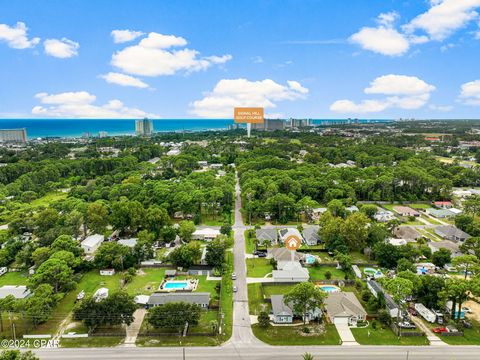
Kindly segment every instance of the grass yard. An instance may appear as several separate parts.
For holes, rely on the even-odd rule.
[[[326,276],[324,275],[328,272],[332,273],[331,274],[331,279],[334,280],[343,280],[345,277],[345,273],[340,269],[336,269],[335,267],[325,266],[320,266],[318,267],[310,267],[308,268],[310,276],[310,280],[313,281],[318,281],[327,280]]]
[[[271,345],[325,345],[340,345],[341,341],[335,326],[330,324],[324,325],[320,325],[321,327],[325,326],[325,332],[316,334],[320,326],[317,325],[306,325],[310,330],[309,334],[302,333],[303,326],[271,326],[266,329],[259,328],[258,324],[252,325],[252,330],[255,336],[260,340]]]
[[[272,294],[273,295],[285,294],[292,290],[293,288],[296,284],[290,284],[278,285],[268,284],[268,283],[263,285],[263,292],[265,296],[265,297],[269,298]]]
[[[245,240],[246,252],[248,254],[252,254],[255,249],[255,243],[253,239],[249,236],[248,237],[249,231],[250,230],[246,230],[244,233]]]
[[[269,311],[269,304],[264,301],[262,287],[260,283],[247,284],[248,290],[248,296],[249,310],[250,314],[257,315],[262,311]]]
[[[8,272],[1,276],[0,277],[0,286],[9,285],[27,285],[28,281],[28,277],[27,273],[23,272]]]
[[[111,347],[118,346],[123,344],[125,338],[121,336],[100,336],[96,337],[81,338],[67,339],[60,339],[60,347],[65,348],[79,348],[102,347]]]
[[[160,284],[164,278],[167,268],[145,268],[140,270],[140,274],[137,273],[133,278],[131,282],[127,284],[126,288],[127,292],[131,295],[139,295],[141,294],[148,295],[152,293],[157,290]]]
[[[480,323],[471,320],[473,327],[470,329],[463,329],[464,336],[439,336],[439,338],[449,345],[480,345]]]
[[[365,328],[350,328],[357,342],[362,345],[414,345],[418,346],[425,345],[429,345],[429,342],[425,336],[417,337],[397,337],[392,330],[388,327],[384,329],[379,326],[374,330],[370,325]]]
[[[270,263],[270,259],[262,258],[248,258],[247,260],[246,258],[247,270],[247,277],[256,277],[260,278],[265,276],[273,271],[273,267]]]
[[[136,345],[139,347],[154,347],[183,346],[187,347],[200,346],[216,346],[220,344],[220,343],[217,337],[197,336],[188,336],[184,337],[178,336],[158,336],[152,337],[140,336],[137,338]],[[185,351],[188,355],[189,350]]]

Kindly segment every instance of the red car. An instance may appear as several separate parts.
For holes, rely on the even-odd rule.
[[[435,327],[437,328],[433,328],[432,331],[435,333],[439,333],[448,332],[448,330],[444,327]]]

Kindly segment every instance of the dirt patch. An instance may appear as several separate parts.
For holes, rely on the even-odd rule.
[[[465,315],[469,318],[473,319],[477,321],[480,321],[480,304],[474,301],[470,300],[466,302],[461,305],[470,308],[472,312]]]
[[[137,276],[142,276],[147,274],[142,270],[142,269],[138,269],[136,273]]]

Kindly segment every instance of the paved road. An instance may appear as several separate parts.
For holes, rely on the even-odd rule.
[[[234,294],[233,331],[232,337],[228,343],[234,346],[242,344],[261,344],[254,336],[252,332],[251,327],[248,305],[248,296],[246,274],[245,251],[245,242],[244,233],[246,229],[240,210],[241,208],[241,193],[238,178],[237,179],[235,191],[236,192],[235,211],[235,222],[233,227],[234,233],[234,246],[233,250],[234,258],[234,268],[237,278],[233,283],[239,290]]]
[[[223,360],[227,359],[240,360],[301,360],[301,355],[308,351],[319,360],[406,360],[469,360],[478,359],[479,347],[439,347],[432,347],[358,346],[345,347],[341,346],[293,347],[281,347],[250,345],[245,344],[236,346],[230,345],[219,347],[185,348],[185,360]],[[90,360],[94,359],[111,360],[149,360],[153,359],[176,360],[183,359],[182,348],[123,348],[52,349],[35,351],[41,360],[47,359],[52,360]]]

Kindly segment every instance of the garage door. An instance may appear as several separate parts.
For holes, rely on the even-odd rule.
[[[348,317],[335,317],[334,320],[334,324],[337,325],[348,325]]]

